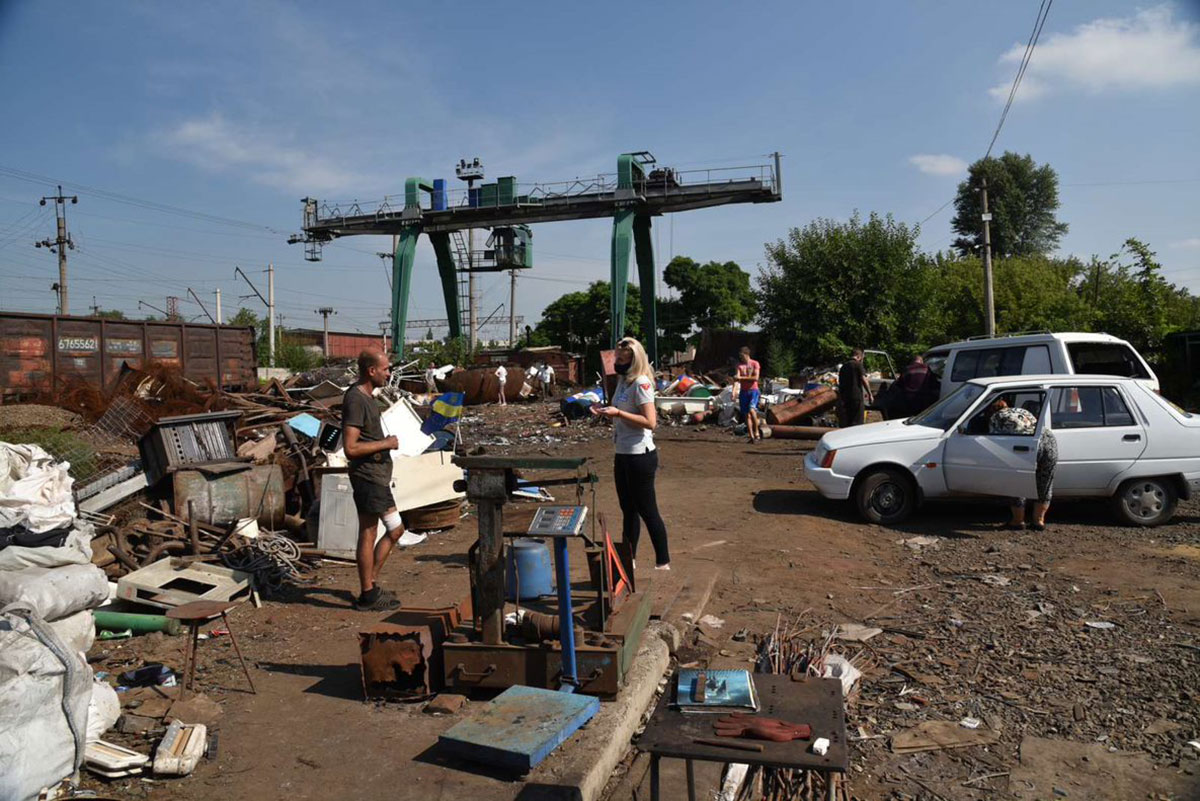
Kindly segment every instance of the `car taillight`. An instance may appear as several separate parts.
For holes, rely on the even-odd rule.
[[[823,457],[820,466],[824,469],[831,469],[837,452],[837,449],[828,450]]]

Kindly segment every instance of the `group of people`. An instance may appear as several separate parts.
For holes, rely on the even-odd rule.
[[[526,371],[525,376],[531,386],[544,400],[553,396],[555,380],[555,369],[547,362],[539,365],[535,363]],[[503,364],[499,364],[493,374],[497,377],[498,384],[498,405],[507,406],[506,391],[508,368]]]
[[[387,610],[400,605],[394,594],[378,585],[380,570],[405,530],[391,494],[391,451],[399,447],[396,438],[383,432],[380,408],[373,398],[374,390],[387,384],[391,368],[384,353],[365,350],[358,359],[359,381],[346,392],[343,404],[344,447],[361,531],[356,554],[361,591],[353,603],[358,609]],[[591,414],[611,419],[613,427],[615,489],[623,515],[623,535],[635,558],[643,522],[649,532],[657,570],[671,569],[667,530],[658,508],[655,481],[660,462],[653,434],[658,422],[655,400],[655,374],[641,342],[626,336],[615,347],[616,386],[608,403],[592,405]],[[857,347],[839,370],[838,418],[842,427],[863,424],[866,406],[873,398],[864,363],[864,351]],[[763,438],[757,412],[760,395],[761,368],[748,347],[741,348],[733,379],[739,407],[751,443]],[[1048,428],[1039,440],[1037,452],[1037,492],[1031,527],[1042,531],[1050,501],[1058,447]],[[1037,417],[1027,409],[1011,407],[1001,398],[988,408],[988,431],[992,434],[1031,434],[1036,429]],[[898,390],[914,403],[925,403],[937,378],[918,355],[896,382]],[[547,398],[553,391],[554,371],[549,364],[533,366],[529,374]],[[1010,527],[1025,528],[1026,499],[1012,499]],[[504,405],[508,369],[502,364],[494,372],[499,384],[499,404]],[[376,533],[381,519],[386,533],[377,543]]]

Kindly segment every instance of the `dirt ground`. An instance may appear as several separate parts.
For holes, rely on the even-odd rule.
[[[657,598],[667,598],[690,576],[716,571],[719,581],[705,611],[725,621],[702,639],[688,631],[689,652],[716,667],[749,667],[756,640],[781,621],[798,623],[819,643],[837,622],[866,622],[885,630],[864,644],[840,643],[847,657],[865,647],[874,665],[848,711],[851,796],[858,799],[1200,798],[1200,751],[1186,743],[1200,733],[1200,502],[1184,503],[1172,524],[1146,531],[1116,526],[1102,503],[1062,503],[1053,508],[1044,534],[1002,531],[1003,507],[985,503],[930,504],[898,530],[863,524],[847,505],[823,501],[801,475],[802,456],[815,443],[771,440],[751,445],[714,426],[663,427],[657,432],[661,463],[657,496],[670,533],[673,571],[654,575]],[[523,784],[439,757],[435,738],[462,716],[427,716],[419,704],[363,703],[355,633],[383,616],[353,611],[349,604],[355,581],[353,567],[323,564],[316,584],[235,612],[231,619],[252,667],[258,694],[248,694],[225,636],[201,643],[201,684],[222,707],[217,755],[184,780],[115,780],[106,789],[113,797],[161,799],[254,798],[506,799],[522,797]],[[575,426],[549,430],[530,406],[521,411],[521,431],[504,433],[503,409],[472,409],[474,441],[498,441],[487,452],[588,455],[599,475],[598,510],[620,521],[611,479],[611,445],[601,432]],[[465,551],[474,539],[473,517],[392,558],[384,580],[409,605],[432,606],[461,600],[468,592]],[[976,717],[1000,736],[995,745],[908,754],[891,753],[891,736],[923,721],[958,720]],[[98,668],[112,671],[154,656],[178,667],[182,639],[142,640],[97,644],[91,655]],[[664,799],[685,797],[679,770],[664,770]],[[644,541],[638,574],[650,573],[649,543]],[[647,784],[635,778],[636,798],[649,798]],[[113,738],[137,747],[138,734]],[[553,777],[556,753],[544,767]]]

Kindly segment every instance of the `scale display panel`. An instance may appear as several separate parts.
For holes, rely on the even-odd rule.
[[[587,515],[587,506],[543,506],[538,508],[528,530],[529,536],[554,537],[571,537],[580,535]]]

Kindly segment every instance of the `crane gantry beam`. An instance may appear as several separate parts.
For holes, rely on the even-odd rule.
[[[402,347],[416,241],[422,232],[430,236],[436,255],[452,337],[460,335],[457,276],[463,265],[456,265],[450,246],[450,233],[475,228],[500,228],[570,220],[613,218],[611,255],[610,342],[612,346],[625,334],[625,302],[631,246],[636,255],[648,351],[652,361],[657,361],[655,271],[650,235],[653,216],[732,204],[778,202],[782,197],[779,153],[773,153],[766,164],[681,171],[657,167],[652,155],[644,151],[619,155],[616,174],[566,182],[520,185],[509,176],[467,191],[447,191],[445,181],[408,178],[403,203],[392,197],[369,203],[332,204],[305,197],[302,240],[307,246],[306,258],[315,262],[321,258],[321,245],[339,237],[361,235],[392,235],[397,242],[393,255],[393,342],[398,354]]]

